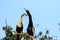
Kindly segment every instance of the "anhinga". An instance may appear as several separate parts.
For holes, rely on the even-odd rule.
[[[33,36],[34,36],[34,28],[32,20],[32,17],[28,9],[27,11],[25,8],[25,10],[29,18],[29,22],[27,30],[28,35]]]
[[[23,32],[23,25],[22,20],[24,16],[27,16],[27,14],[22,14],[22,15],[19,22],[17,23],[16,27],[17,39],[17,40],[21,40],[21,36],[22,35],[18,34]]]

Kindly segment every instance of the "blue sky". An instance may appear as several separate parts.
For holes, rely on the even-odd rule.
[[[30,12],[32,16],[33,21],[35,29],[35,34],[36,34],[40,31],[41,31],[45,32],[47,28],[50,32],[50,35],[53,36],[55,35],[59,37],[57,38],[60,38],[59,34],[60,35],[59,27],[58,23],[60,22],[60,0],[0,0],[0,35],[1,37],[0,38],[4,37],[4,35],[5,35],[3,30],[2,29],[3,26],[5,26],[5,19],[7,19],[8,25],[10,25],[13,29],[14,31],[16,29],[16,25],[19,20],[20,16],[24,13],[25,13],[24,9],[22,8],[25,8],[29,10],[30,10]],[[23,23],[24,25],[24,30],[26,33],[26,29],[28,24],[28,17],[24,17]],[[39,26],[35,26],[38,24],[39,24]]]

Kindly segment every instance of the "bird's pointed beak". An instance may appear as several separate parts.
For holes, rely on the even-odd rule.
[[[26,11],[25,7],[24,10]]]

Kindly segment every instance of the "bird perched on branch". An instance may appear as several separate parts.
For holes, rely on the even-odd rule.
[[[18,39],[22,40],[21,39],[21,35],[17,33],[22,33],[23,31],[23,25],[22,21],[24,16],[27,16],[27,14],[22,14],[20,18],[20,21],[17,23],[16,28],[17,40],[20,40]]]
[[[30,14],[29,10],[27,10],[25,9],[26,12],[29,18],[29,22],[27,30],[27,32],[30,36],[34,36],[34,30],[35,30],[33,25],[32,18],[31,14]]]

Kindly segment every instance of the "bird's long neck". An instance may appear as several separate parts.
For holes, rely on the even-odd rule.
[[[22,14],[20,18],[20,21],[18,22],[22,23],[24,15],[25,16],[27,16],[27,14]]]
[[[29,18],[29,26],[32,25],[33,25],[32,18],[31,14],[30,14],[29,10],[26,10],[27,13]]]
[[[32,16],[31,15],[27,15],[29,16],[29,25],[33,25],[32,18]]]
[[[22,14],[19,21],[17,25],[19,26],[17,27],[21,27],[22,25],[23,17],[27,15],[26,14]]]
[[[23,20],[22,16],[19,21],[19,23],[22,23],[22,18]]]

